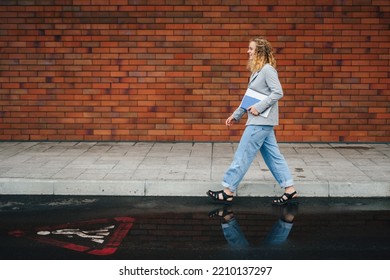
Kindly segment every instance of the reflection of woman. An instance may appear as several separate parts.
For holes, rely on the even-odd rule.
[[[233,248],[240,249],[247,248],[250,246],[235,217],[232,209],[222,208],[224,209],[217,209],[209,213],[209,217],[220,217],[222,221],[221,225],[224,236],[229,245]],[[299,207],[295,204],[291,204],[282,207],[280,217],[277,221],[273,226],[271,230],[266,237],[263,243],[265,245],[279,245],[284,243],[287,239],[290,233],[293,226],[293,221],[296,215]]]
[[[266,237],[264,241],[264,245],[275,245],[284,243],[287,239],[291,231],[293,224],[294,219],[297,214],[298,210],[298,204],[289,204],[282,207],[280,217],[276,223],[275,223],[270,231]]]
[[[217,209],[209,213],[209,217],[220,217],[222,222],[221,223],[222,230],[225,238],[229,245],[234,248],[246,248],[250,246],[238,223],[236,219],[232,210],[230,209],[224,208],[222,209]]]
[[[250,78],[248,87],[258,92],[268,95],[264,100],[253,105],[248,108],[248,118],[245,130],[243,134],[233,160],[229,168],[224,175],[222,184],[225,189],[218,191],[213,191],[209,190],[207,193],[212,199],[226,203],[232,202],[234,194],[254,159],[259,150],[263,157],[265,162],[280,186],[285,189],[284,194],[279,198],[273,200],[273,204],[282,205],[297,197],[297,193],[293,185],[293,180],[287,164],[283,156],[280,152],[274,133],[274,126],[278,124],[278,101],[283,95],[282,87],[279,81],[276,69],[276,63],[271,44],[263,38],[255,38],[250,41],[248,51],[249,56],[248,67],[252,74]],[[233,113],[226,121],[227,127],[231,126],[242,118],[247,111],[239,107]],[[259,115],[269,108],[271,108],[267,118]]]

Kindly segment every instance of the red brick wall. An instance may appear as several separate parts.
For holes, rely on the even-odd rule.
[[[286,95],[280,103],[280,126],[276,129],[279,141],[390,142],[390,93],[389,89],[390,33],[390,2],[386,0],[265,0],[259,1],[237,0],[14,0],[1,0],[0,8],[0,140],[68,140],[195,141],[239,141],[243,125],[228,129],[224,125],[225,120],[238,104],[245,89],[249,73],[245,69],[249,37],[261,35],[269,39],[277,50],[278,70]]]

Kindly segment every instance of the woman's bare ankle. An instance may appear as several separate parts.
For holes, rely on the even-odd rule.
[[[296,191],[294,187],[295,186],[289,186],[285,188],[285,193],[291,194],[292,193]]]
[[[227,195],[234,195],[234,191],[233,193],[229,188],[225,188],[224,191]]]

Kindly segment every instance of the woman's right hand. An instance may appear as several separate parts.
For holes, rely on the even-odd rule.
[[[236,121],[233,116],[232,114],[228,119],[227,118],[225,122],[226,126],[227,126],[229,127],[233,125]]]

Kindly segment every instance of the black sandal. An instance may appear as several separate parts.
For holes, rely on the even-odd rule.
[[[222,202],[226,204],[230,204],[231,203],[233,199],[233,195],[229,195],[224,192],[224,190],[218,191],[213,191],[209,190],[207,193],[207,195],[213,199],[215,201]],[[220,198],[220,194],[222,194],[222,199]]]
[[[225,217],[227,217],[229,215],[233,216],[234,214],[233,210],[229,209],[231,208],[223,207],[222,209],[220,208],[214,209],[214,210],[209,212],[208,214],[209,218],[212,218],[217,217],[225,219]]]
[[[277,205],[283,205],[290,202],[297,197],[297,192],[295,191],[292,193],[284,193],[280,198],[276,199],[272,202],[272,204]]]

